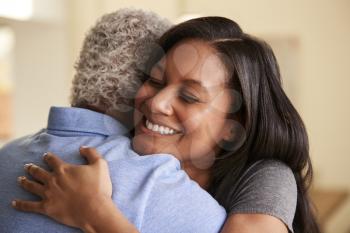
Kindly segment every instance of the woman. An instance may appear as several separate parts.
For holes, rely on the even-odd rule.
[[[312,168],[308,150],[308,139],[302,120],[282,89],[278,64],[270,47],[262,41],[245,34],[235,22],[221,17],[205,17],[191,20],[173,27],[161,37],[159,43],[166,54],[158,53],[150,59],[150,72],[136,97],[134,150],[140,154],[169,153],[179,159],[186,173],[225,207],[229,215],[221,232],[279,232],[312,233],[319,231],[312,212],[307,190],[311,180]],[[40,212],[66,224],[79,227],[86,231],[119,232],[135,230],[108,199],[108,194],[87,195],[92,191],[83,189],[79,197],[66,190],[62,191],[66,198],[56,196],[49,184],[45,189],[52,195],[50,200],[60,200],[62,205],[67,202],[85,211],[79,216],[72,216],[72,210],[64,209],[45,201],[45,207],[40,209],[31,208],[18,201],[16,207],[23,210]],[[95,159],[92,166],[80,170],[62,162],[54,163],[53,170],[75,171],[73,177],[79,174],[79,180],[69,179],[69,171],[64,178],[51,174],[64,187],[65,183],[84,181],[84,172],[89,173],[105,174],[105,166],[94,166],[101,162],[96,152],[84,152]],[[107,176],[100,176],[89,182],[97,188],[106,182]],[[58,161],[56,157],[49,155],[49,161]],[[171,134],[163,135],[167,127]]]

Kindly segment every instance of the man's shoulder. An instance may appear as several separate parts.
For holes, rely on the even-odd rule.
[[[46,129],[41,129],[41,130],[35,133],[26,135],[12,140],[8,142],[0,148],[0,156],[4,156],[5,153],[14,149],[17,149],[23,146],[28,145],[34,141],[39,135],[46,131]]]

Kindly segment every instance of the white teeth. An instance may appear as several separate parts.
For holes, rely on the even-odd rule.
[[[148,129],[152,129],[153,125],[152,123],[147,120],[146,122],[146,126]]]
[[[169,133],[171,129],[167,128],[165,128],[164,131],[165,134],[169,134]]]
[[[159,126],[155,124],[155,126],[154,124],[152,129],[152,127],[150,128],[154,131],[158,131]]]
[[[159,127],[159,132],[162,134],[164,134],[164,127],[162,126]]]
[[[160,126],[151,122],[148,120],[146,120],[146,127],[150,130],[151,130],[155,132],[157,132],[163,135],[170,135],[175,134],[175,130],[167,127],[165,126]]]

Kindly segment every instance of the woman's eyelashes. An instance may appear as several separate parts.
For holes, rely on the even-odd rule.
[[[200,102],[198,98],[190,94],[185,92],[186,91],[180,91],[179,96],[180,99],[184,102],[188,104],[192,104]]]
[[[178,97],[179,97],[181,101],[185,102],[187,104],[192,104],[200,102],[199,98],[185,90],[184,88],[181,88],[178,93]],[[151,86],[154,88],[159,89],[161,89],[166,85],[163,80],[149,76],[148,75],[146,82]]]

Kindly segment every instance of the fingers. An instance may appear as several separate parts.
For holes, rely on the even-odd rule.
[[[95,163],[97,161],[102,158],[101,156],[95,148],[89,147],[80,147],[80,154],[87,159],[87,160],[89,164]]]
[[[20,177],[19,176],[17,180],[20,186],[29,192],[39,196],[43,198],[44,198],[44,186],[34,181],[32,181],[23,176]]]
[[[29,201],[15,200],[11,203],[14,208],[21,211],[31,212],[40,213],[42,214],[44,211],[42,202]]]
[[[54,154],[50,152],[48,152],[43,155],[43,157],[44,161],[55,171],[59,169],[59,167],[61,167],[65,162],[59,158],[59,157]]]
[[[38,166],[31,163],[24,165],[24,169],[34,178],[39,181],[45,184],[48,180],[50,177],[50,173],[47,171]]]

